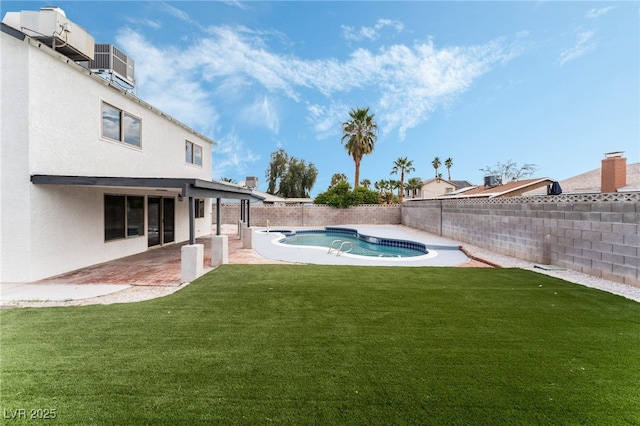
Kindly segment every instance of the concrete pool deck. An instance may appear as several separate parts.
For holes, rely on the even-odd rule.
[[[79,306],[96,304],[131,303],[166,296],[185,287],[179,283],[180,271],[180,244],[153,250],[36,282],[14,284],[0,283],[0,308],[66,306]],[[578,284],[599,289],[640,302],[640,288],[609,281],[570,270],[556,269],[542,269],[533,263],[497,253],[469,244],[462,244],[469,258],[456,253],[459,243],[414,229],[399,225],[351,225],[365,234],[385,236],[422,242],[424,237],[429,245],[441,246],[439,253],[427,266],[450,266],[441,263],[450,262],[459,267],[488,267],[492,266],[524,269],[558,278]],[[276,257],[278,248],[273,245],[262,246],[274,238],[273,234],[264,239],[258,231],[253,235],[258,249],[245,249],[237,233],[237,225],[222,225],[222,233],[229,236],[229,264],[284,264],[293,262],[269,258],[264,255]],[[327,250],[323,249],[313,255],[317,258],[325,255]],[[339,264],[334,255],[324,260]],[[367,265],[376,265],[381,260],[368,260]],[[293,229],[296,227],[280,227],[280,229]],[[208,238],[201,240],[206,246]],[[255,232],[265,228],[254,228]],[[295,247],[294,251],[305,251]],[[298,256],[298,263],[302,263]]]
[[[423,256],[400,258],[356,256],[346,253],[338,256],[335,251],[328,253],[328,247],[305,247],[282,244],[275,242],[285,236],[277,230],[288,230],[292,231],[314,229],[322,229],[326,227],[274,227],[267,234],[267,228],[253,227],[253,248],[261,256],[275,260],[305,264],[338,265],[387,266],[458,266],[468,261],[469,257],[460,249],[460,245],[450,240],[400,225],[360,225],[347,224],[334,227],[354,229],[360,234],[375,237],[419,242],[425,244],[430,254]]]

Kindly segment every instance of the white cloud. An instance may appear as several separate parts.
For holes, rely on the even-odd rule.
[[[380,37],[380,32],[386,27],[390,27],[398,33],[404,31],[404,25],[398,21],[387,19],[379,19],[373,27],[369,27],[363,26],[358,30],[350,26],[342,25],[343,35],[344,38],[349,41],[361,41],[365,39],[372,41]]]
[[[194,23],[187,13],[171,5],[164,1],[157,3],[162,6],[162,8],[172,16],[182,21],[190,23]]]
[[[260,125],[265,127],[275,134],[277,134],[279,130],[279,118],[276,109],[268,97],[265,96],[264,98],[256,100],[253,104],[247,106],[241,114],[244,122],[248,125]]]
[[[130,23],[137,26],[144,26],[149,27],[156,30],[161,28],[161,23],[157,21],[148,19],[140,19],[133,17],[128,17],[127,20]]]
[[[223,26],[208,28],[202,39],[180,48],[166,45],[153,46],[132,30],[123,31],[116,42],[136,60],[136,75],[143,98],[203,133],[211,132],[220,121],[216,108],[229,108],[230,102],[241,106],[237,108],[276,134],[279,130],[280,123],[274,103],[279,98],[288,98],[299,103],[309,95],[308,120],[320,138],[339,132],[340,121],[353,105],[346,107],[355,91],[361,101],[371,108],[383,133],[397,132],[400,139],[404,139],[406,131],[427,120],[430,113],[440,107],[445,107],[474,83],[476,79],[497,65],[508,61],[518,53],[516,45],[508,45],[501,39],[474,46],[437,48],[432,41],[407,45],[398,44],[376,50],[356,49],[344,60],[334,58],[310,60],[278,53],[268,47],[267,39],[274,34],[257,33],[246,29]],[[392,26],[398,30],[402,28],[398,22],[380,20],[375,28]]]
[[[570,48],[564,50],[560,53],[559,62],[560,66],[564,66],[565,64],[581,57],[594,49],[594,45],[591,41],[595,33],[594,31],[578,31],[576,34],[576,41],[575,45]]]
[[[318,139],[323,139],[342,134],[340,124],[345,120],[346,114],[352,107],[342,103],[332,103],[327,106],[315,104],[311,104],[307,106],[308,116],[307,121],[314,130],[318,136]]]
[[[592,19],[596,19],[603,15],[607,14],[609,12],[615,8],[611,6],[603,8],[597,9],[593,8],[586,12],[586,17]]]
[[[230,174],[246,174],[251,170],[255,175],[252,165],[260,160],[260,156],[253,153],[237,135],[233,130],[230,134],[221,137],[218,144],[213,150],[213,175],[216,180]]]

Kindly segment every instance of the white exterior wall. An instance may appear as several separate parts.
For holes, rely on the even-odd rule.
[[[24,54],[24,48],[19,40],[2,34],[0,50],[0,166],[0,282],[4,281],[8,268],[19,269],[29,271],[29,264],[25,261],[29,256],[31,233],[29,214],[31,207],[31,200],[28,196],[29,170],[28,139],[28,110],[29,102],[28,98],[27,81],[24,70],[29,66],[28,56]]]
[[[0,205],[0,282],[28,282],[147,250],[147,236],[104,242],[104,194],[175,197],[175,242],[188,241],[188,201],[178,202],[177,192],[129,188],[105,188],[30,184],[30,176],[36,174],[83,176],[190,178],[210,180],[212,167],[211,143],[131,96],[108,85],[99,77],[93,76],[72,62],[67,63],[45,46],[37,48],[37,42],[21,41],[4,33],[0,33],[2,111],[0,121],[1,184]],[[141,149],[101,138],[101,108],[102,100],[141,119]],[[185,163],[185,139],[203,147],[202,166]],[[205,202],[205,218],[196,219],[196,237],[211,234],[211,202]]]
[[[448,192],[446,190],[452,191],[456,190],[455,186],[448,182],[443,179],[439,182],[436,180],[429,181],[428,183],[423,185],[421,189],[421,198],[431,198],[443,195]]]

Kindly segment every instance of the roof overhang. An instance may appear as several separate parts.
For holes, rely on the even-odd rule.
[[[116,187],[146,189],[166,189],[179,191],[180,196],[189,197],[256,200],[261,201],[265,198],[249,189],[220,182],[189,178],[153,178],[131,177],[101,177],[79,176],[41,175],[31,175],[31,183],[41,185],[60,185],[104,187]]]

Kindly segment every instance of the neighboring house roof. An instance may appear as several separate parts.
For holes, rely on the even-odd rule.
[[[563,193],[597,193],[601,192],[601,179],[602,169],[598,168],[588,172],[560,181],[560,183]],[[640,163],[627,164],[626,186],[619,188],[617,192],[640,191]]]
[[[458,191],[438,197],[440,199],[469,198],[497,198],[517,196],[537,188],[544,187],[553,183],[553,180],[546,178],[537,178],[535,179],[531,179],[516,181],[512,181],[505,184],[493,187],[487,188],[483,186],[476,186],[469,188],[463,188],[462,190]]]
[[[473,184],[466,180],[453,180],[449,181],[456,187],[456,190],[459,190],[465,188],[474,186]]]
[[[288,204],[309,204],[313,203],[313,198],[284,198],[279,196],[264,192],[254,189],[250,189],[251,193],[256,197],[253,198],[259,198],[263,204],[281,204],[279,205]],[[228,185],[232,185],[238,188],[248,189],[245,186],[237,184],[232,184],[228,183]],[[234,201],[228,201],[227,204],[232,204]]]
[[[444,182],[445,184],[449,184],[455,187],[457,185],[452,181],[450,181],[446,179],[442,178],[429,178],[431,179],[423,180],[422,182],[422,186],[424,186],[432,183],[435,182],[439,183]]]
[[[598,168],[566,179],[559,182],[564,194],[597,193],[601,192],[602,169]],[[626,186],[617,189],[618,192],[640,192],[640,163],[634,163],[632,164],[627,164]],[[546,194],[546,191],[538,190],[530,192],[531,195]]]

